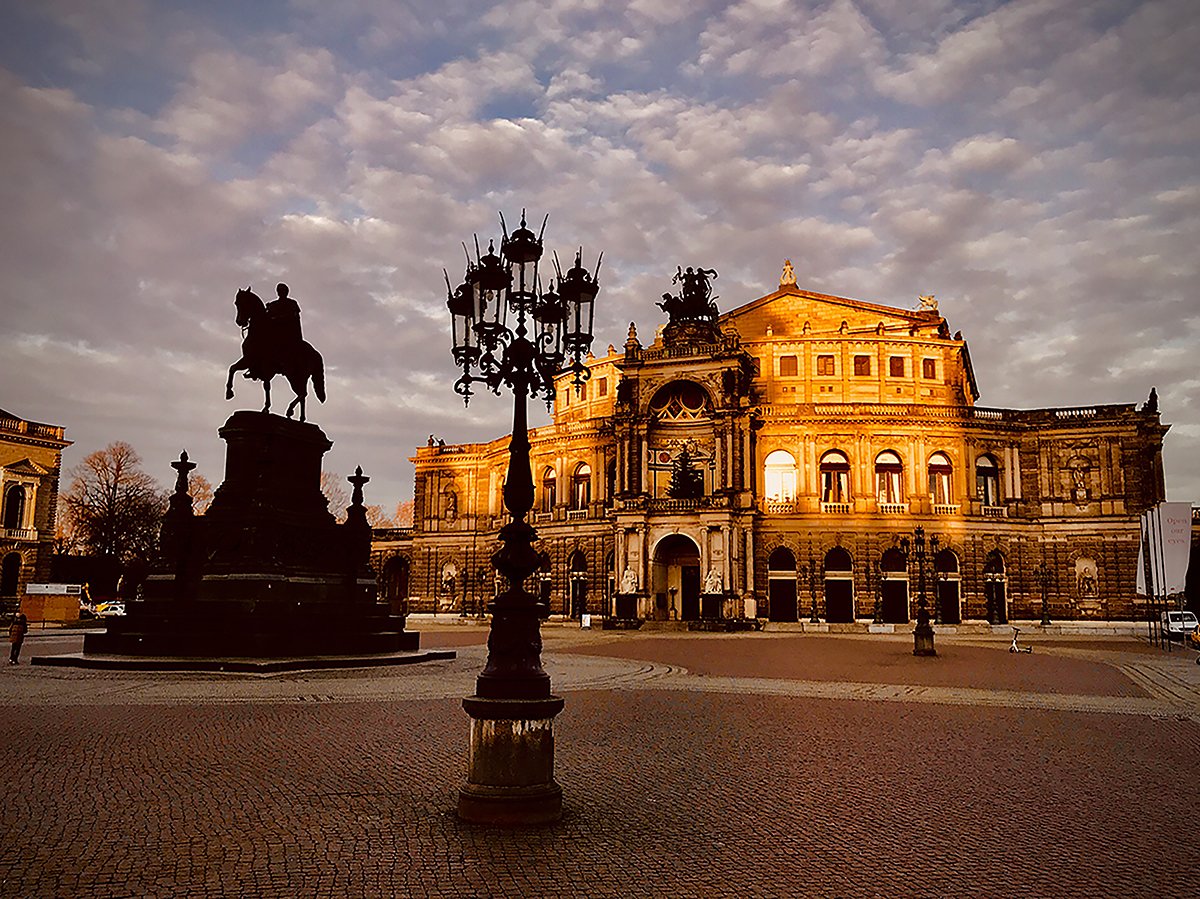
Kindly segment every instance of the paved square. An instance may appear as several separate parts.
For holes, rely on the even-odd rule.
[[[464,767],[468,719],[459,706],[483,660],[483,628],[428,627],[423,646],[454,645],[460,658],[411,668],[256,677],[98,673],[21,666],[0,672],[0,783],[3,787],[0,896],[1081,896],[1192,896],[1200,860],[1195,828],[1200,732],[1200,669],[1187,654],[1163,655],[1132,642],[1047,641],[1031,656],[1011,656],[1002,641],[940,638],[938,659],[914,660],[910,640],[786,634],[724,636],[615,634],[546,627],[546,666],[568,703],[557,721],[557,773],[566,793],[566,816],[559,826],[510,831],[460,824],[452,814]],[[26,654],[69,651],[74,638],[34,635]]]

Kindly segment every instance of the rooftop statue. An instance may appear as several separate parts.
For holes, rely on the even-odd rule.
[[[705,322],[715,322],[718,312],[709,279],[717,277],[717,271],[690,267],[685,270],[677,266],[677,274],[673,277],[672,282],[681,284],[680,295],[663,294],[663,301],[657,304],[661,308],[668,313],[671,323],[690,321]]]
[[[300,413],[299,420],[304,423],[308,380],[312,378],[314,395],[324,404],[326,398],[322,357],[302,336],[299,305],[289,294],[288,285],[281,283],[276,288],[277,298],[266,305],[250,288],[238,289],[235,300],[236,322],[243,330],[242,357],[229,368],[226,390],[226,400],[234,398],[233,377],[239,371],[246,371],[245,378],[263,381],[265,413],[270,411],[270,383],[275,375],[285,376],[296,397],[288,406],[286,414],[289,419],[298,404]]]

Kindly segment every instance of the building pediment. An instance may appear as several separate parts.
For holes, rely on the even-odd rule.
[[[9,474],[39,477],[49,474],[49,470],[37,463],[27,458],[4,466],[4,471]]]
[[[722,326],[734,326],[744,339],[753,341],[769,333],[774,337],[801,336],[825,333],[891,333],[908,335],[914,332],[935,332],[944,326],[944,320],[934,308],[907,310],[864,301],[803,290],[793,285],[784,285],[774,292],[724,314],[720,320]]]

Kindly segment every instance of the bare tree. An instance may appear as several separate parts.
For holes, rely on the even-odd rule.
[[[398,502],[393,518],[395,527],[412,527],[413,523],[415,502],[413,499]]]
[[[118,441],[85,457],[69,474],[73,479],[64,496],[66,511],[63,532],[72,534],[87,552],[115,557],[123,563],[148,559],[153,553],[162,517],[167,505],[167,493],[156,480],[142,469],[140,457],[130,444]]]
[[[207,511],[213,500],[215,491],[210,481],[202,475],[192,473],[189,478],[188,489],[193,501],[193,510],[195,514],[203,514]]]
[[[346,482],[344,478],[335,472],[322,470],[320,480],[321,491],[328,501],[328,509],[338,522],[343,522],[346,518],[346,511],[349,504],[350,498],[345,486]]]
[[[367,520],[372,528],[391,528],[396,526],[395,521],[384,513],[382,505],[371,504],[364,507]]]

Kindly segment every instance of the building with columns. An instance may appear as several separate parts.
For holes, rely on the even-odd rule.
[[[778,621],[905,623],[913,618],[922,588],[939,623],[1039,618],[1066,619],[1127,619],[1144,613],[1135,592],[1139,513],[1165,497],[1158,402],[1024,410],[982,407],[966,341],[951,330],[933,297],[921,297],[913,310],[800,290],[788,264],[778,289],[707,321],[670,321],[645,344],[632,323],[625,344],[589,361],[592,377],[578,393],[563,378],[553,406],[552,423],[529,432],[537,503],[531,518],[550,562],[534,579],[552,614],[662,620],[755,617]],[[498,589],[489,560],[505,517],[500,496],[508,459],[508,436],[450,447],[434,440],[416,451],[414,527],[377,532],[373,552],[386,596],[413,611],[478,612]],[[919,526],[928,540],[921,553],[912,537]]]
[[[71,444],[64,437],[64,427],[30,421],[0,409],[0,553],[0,600],[7,600],[15,609],[15,600],[23,594],[27,583],[48,580],[54,548],[62,450]]]

